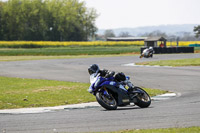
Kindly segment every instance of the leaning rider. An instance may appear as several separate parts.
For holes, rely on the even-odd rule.
[[[101,74],[99,75],[106,78],[110,76],[109,75],[113,74],[114,76],[113,72],[114,74],[113,70],[112,72],[108,72],[110,71],[103,69],[104,70],[100,70],[98,65],[96,64],[92,64],[88,69],[88,71],[90,75],[95,74],[95,76],[99,74]]]
[[[109,71],[104,69],[102,70],[100,70],[98,65],[96,64],[91,65],[88,69],[88,71],[90,75],[94,74],[95,78],[98,74],[100,74],[99,76],[106,78],[114,77],[114,80],[119,83],[119,82],[127,80],[126,79],[126,77],[123,72],[119,73],[115,74],[115,73],[114,71],[110,71],[109,73]],[[126,81],[128,82],[124,82],[125,84],[129,86],[128,92],[128,94],[130,90],[131,92],[133,88],[131,87],[133,86],[131,82],[128,80]]]

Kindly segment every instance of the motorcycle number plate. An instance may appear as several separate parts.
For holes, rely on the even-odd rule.
[[[129,102],[129,99],[124,99],[121,101],[125,102]]]

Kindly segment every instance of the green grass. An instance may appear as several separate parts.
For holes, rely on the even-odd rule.
[[[126,46],[73,46],[63,47],[45,48],[31,48],[27,49],[19,48],[0,48],[0,56],[19,56],[26,55],[43,56],[47,56],[52,55],[50,56],[61,55],[99,55],[116,54],[131,53],[135,52],[139,53],[140,51],[140,46],[133,46],[130,45]]]
[[[57,47],[38,48],[0,48],[0,56],[62,56],[71,55],[75,56],[80,55],[105,55],[118,54],[135,53],[139,54],[141,46],[127,45],[120,45],[104,46],[100,46],[96,45],[98,46],[75,46]],[[200,47],[195,47],[195,53],[200,53]]]
[[[31,60],[35,60],[50,59],[63,59],[78,58],[84,58],[85,57],[86,59],[87,56],[0,56],[0,61],[16,61]]]
[[[51,59],[66,59],[81,58],[91,58],[96,57],[94,58],[105,57],[122,56],[127,56],[127,54],[113,54],[111,55],[69,55],[53,56],[0,56],[0,61],[16,61],[31,60],[36,60]],[[133,55],[133,56],[137,54],[128,54],[129,56],[132,55]]]
[[[136,63],[136,65],[148,65],[155,66],[153,65],[166,66],[171,66],[175,67],[179,66],[177,67],[184,66],[200,66],[200,58],[195,58],[193,59],[187,59],[171,60],[166,60],[156,61],[148,62]]]
[[[200,47],[194,47],[195,54],[196,53],[200,53]]]
[[[15,108],[31,107],[52,106],[70,104],[87,102],[94,101],[95,99],[92,95],[87,92],[87,88],[89,87],[89,84],[85,83],[77,83],[60,81],[44,80],[32,79],[10,78],[4,77],[0,77],[0,109]]]
[[[16,78],[4,77],[0,77],[0,109],[22,108],[29,107],[36,107],[53,106],[71,104],[82,103],[96,101],[95,97],[88,92],[87,93],[88,86],[89,88],[89,83],[78,83],[74,82],[56,81],[50,80],[28,79]],[[167,91],[163,91],[155,89],[146,89],[147,91],[151,96],[165,93]]]
[[[143,89],[151,96],[155,96],[161,94],[163,94],[168,92],[170,91],[166,91],[158,89],[147,88]]]
[[[188,128],[174,128],[158,129],[144,129],[138,130],[140,129],[134,130],[125,130],[113,132],[103,132],[106,133],[200,133],[200,127],[190,127]]]

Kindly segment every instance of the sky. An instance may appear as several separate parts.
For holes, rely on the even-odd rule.
[[[131,28],[147,26],[153,26],[173,24],[200,24],[200,0],[82,0],[86,2],[86,7],[96,9],[98,15],[99,15],[97,19],[96,20],[96,25],[98,29],[103,29],[126,28]]]

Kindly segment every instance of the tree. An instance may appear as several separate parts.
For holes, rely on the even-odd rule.
[[[128,33],[130,32],[121,32],[119,35],[119,37],[130,37],[132,36]]]
[[[112,30],[108,29],[110,30],[105,30],[104,35],[105,38],[111,37],[115,37],[115,35],[113,31],[114,30]]]
[[[193,31],[194,31],[197,38],[200,36],[200,25],[196,26],[195,26]]]
[[[3,2],[0,1],[0,40],[1,40],[3,35],[2,34],[2,12]]]
[[[166,33],[162,32],[158,30],[157,30],[155,31],[154,31],[148,34],[149,37],[157,37],[162,36],[163,37],[167,37]]]
[[[54,41],[80,41],[87,40],[89,37],[94,35],[97,30],[95,24],[95,20],[97,16],[95,9],[89,9],[85,6],[85,2],[79,2],[79,0],[9,0],[5,2],[0,2],[0,36],[1,34],[0,40],[44,40],[49,41],[47,40]]]

